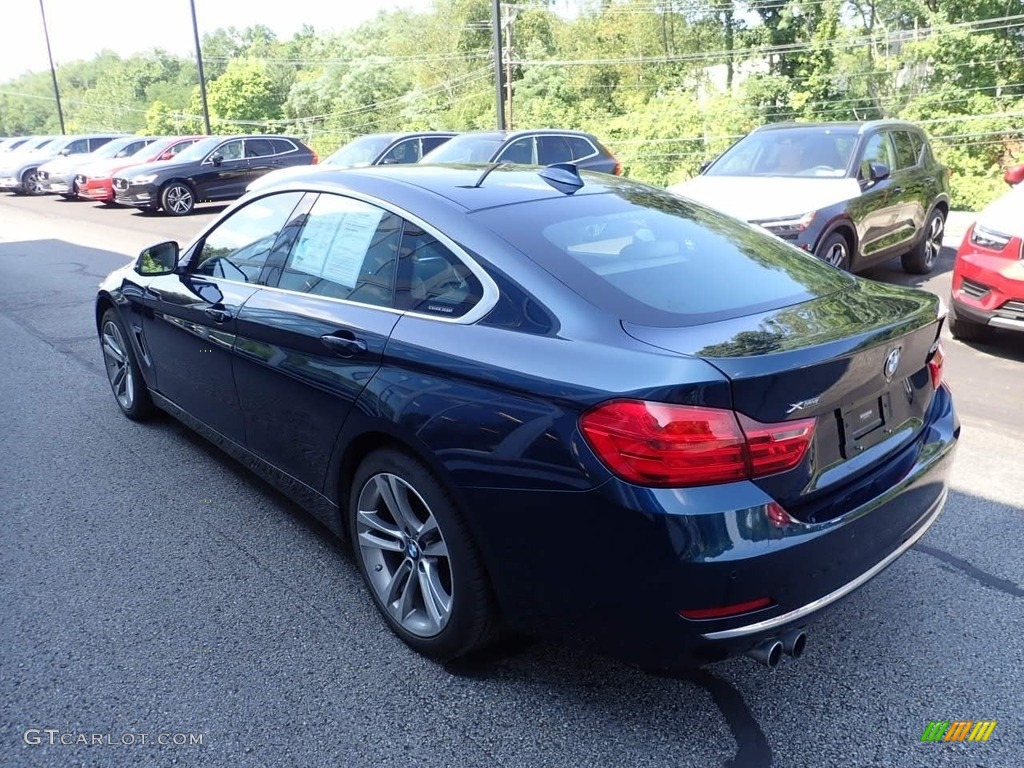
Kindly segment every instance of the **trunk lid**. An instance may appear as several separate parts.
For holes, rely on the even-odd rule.
[[[843,291],[789,307],[713,323],[682,328],[649,327],[623,322],[624,330],[634,338],[660,348],[705,360],[729,378],[735,410],[765,424],[815,417],[814,439],[802,464],[792,470],[755,481],[798,519],[819,520],[843,511],[841,503],[835,510],[835,494],[852,485],[864,487],[864,477],[892,458],[920,432],[934,392],[927,363],[941,326],[938,298],[926,292],[857,279]],[[889,467],[896,474],[901,467]]]

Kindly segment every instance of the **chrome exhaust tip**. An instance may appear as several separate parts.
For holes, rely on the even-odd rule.
[[[783,654],[783,643],[776,639],[769,639],[762,642],[750,650],[746,652],[747,656],[763,664],[771,669],[776,668],[780,662]]]
[[[795,659],[801,657],[806,649],[807,639],[807,634],[802,630],[798,629],[794,629],[788,631],[781,636],[780,640],[782,644],[784,653]]]

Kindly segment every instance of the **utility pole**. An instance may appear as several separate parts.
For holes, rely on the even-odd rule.
[[[194,38],[198,71],[199,84],[201,93],[202,107],[206,135],[212,135],[208,106],[206,87],[196,15],[195,6],[195,0],[190,0],[192,23]]]
[[[498,130],[504,130],[506,126],[504,103],[504,72],[502,64],[502,40],[500,0],[492,0],[493,45],[495,54],[495,78],[497,125]]]
[[[51,75],[56,104],[60,126],[61,133],[63,136],[66,132],[57,79],[53,60],[48,31],[43,0],[39,0],[41,14],[48,56]]]
[[[506,22],[508,26],[508,31],[506,36],[507,42],[507,53],[505,57],[505,88],[507,96],[507,128],[512,131],[513,125],[512,86],[512,61],[513,55],[512,44],[512,29],[517,13],[517,8],[511,7],[507,15]]]

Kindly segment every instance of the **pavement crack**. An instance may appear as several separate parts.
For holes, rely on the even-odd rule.
[[[999,591],[1014,597],[1024,597],[1024,589],[1011,581],[989,573],[977,567],[965,560],[945,551],[923,544],[917,544],[913,549],[930,556],[970,577],[985,587]]]
[[[737,744],[737,753],[724,763],[724,768],[770,768],[772,761],[772,751],[767,739],[759,724],[738,690],[730,683],[703,669],[699,669],[687,674],[686,678],[707,691],[722,714]]]

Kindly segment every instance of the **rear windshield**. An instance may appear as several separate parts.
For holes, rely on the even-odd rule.
[[[659,190],[623,183],[605,193],[551,198],[478,211],[476,217],[588,301],[620,319],[643,325],[674,327],[710,322],[776,309],[828,295],[849,286],[852,278],[757,228]]]

